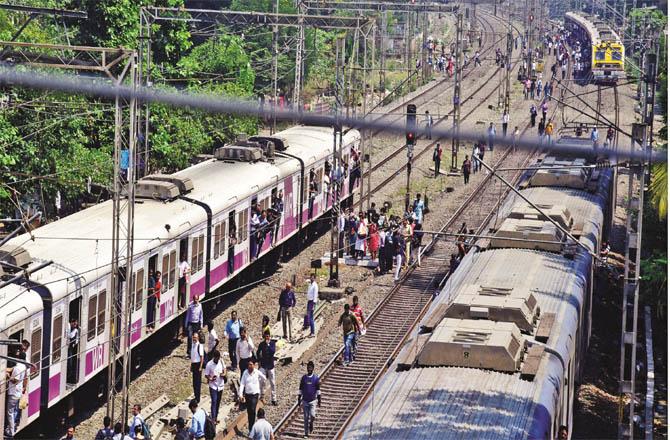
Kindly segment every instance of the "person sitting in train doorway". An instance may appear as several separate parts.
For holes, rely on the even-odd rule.
[[[316,174],[312,168],[309,173],[308,196],[308,219],[312,220],[314,203],[318,192],[318,184],[316,181]]]
[[[78,323],[78,319],[70,319],[70,327],[68,333],[68,348],[67,371],[67,383],[73,384],[77,383],[78,376],[77,372],[78,358],[78,350],[80,337]]]
[[[187,261],[187,257],[185,253],[181,257],[181,261],[179,265],[179,277],[178,292],[179,296],[178,298],[179,308],[182,309],[186,307],[187,285],[190,276],[191,268]]]

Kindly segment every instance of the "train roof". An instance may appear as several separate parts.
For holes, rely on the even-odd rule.
[[[18,323],[22,323],[36,313],[42,310],[42,300],[39,294],[33,290],[18,284],[10,284],[0,289],[0,331],[4,331],[10,329],[14,325]]]
[[[34,262],[53,261],[53,264],[31,275],[31,280],[48,285],[57,300],[76,287],[83,286],[109,273],[112,254],[112,201],[108,200],[33,230],[30,234],[23,234],[10,240],[9,245],[20,246],[29,252]],[[241,200],[254,194],[261,188],[277,183],[279,178],[289,175],[300,169],[298,161],[277,156],[275,163],[263,162],[227,162],[211,159],[175,173],[176,177],[190,177],[195,187],[187,196],[210,205],[215,215]],[[177,240],[188,231],[206,222],[206,215],[203,209],[179,198],[168,202],[150,199],[136,199],[134,218],[134,255],[136,259],[162,244]],[[277,133],[287,147],[286,152],[301,158],[308,164],[319,158],[327,156],[332,150],[333,140],[332,129],[321,127],[296,126]],[[345,144],[356,141],[359,137],[357,130],[351,130],[345,136]],[[56,283],[72,284],[66,288],[54,289]],[[165,227],[166,223],[171,225],[169,233]]]
[[[540,429],[541,421],[536,419],[543,411],[552,411],[555,390],[550,380],[562,380],[561,361],[551,354],[544,352],[538,373],[533,380],[522,379],[520,373],[509,373],[461,367],[433,367],[413,368],[408,371],[396,372],[393,364],[376,386],[344,434],[344,438],[406,438],[427,439],[450,438],[469,432],[482,439],[503,439],[535,437],[529,434]],[[441,304],[447,304],[471,285],[490,286],[525,286],[530,287],[543,313],[556,313],[555,324],[547,344],[567,359],[583,302],[584,276],[588,262],[586,258],[568,259],[560,255],[524,249],[496,249],[468,254],[426,314],[427,317]]]
[[[614,41],[621,44],[620,36],[604,21],[597,17],[591,16],[587,16],[574,12],[567,12],[565,16],[578,24],[591,35],[592,45],[596,46],[603,42],[609,42]]]

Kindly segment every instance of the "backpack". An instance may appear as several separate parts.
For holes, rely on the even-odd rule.
[[[149,428],[145,421],[142,421],[142,435],[143,435],[145,440],[151,440],[152,436]]]
[[[208,415],[207,415],[205,420],[204,427],[204,435],[206,439],[214,439],[216,435],[216,425],[213,419]]]

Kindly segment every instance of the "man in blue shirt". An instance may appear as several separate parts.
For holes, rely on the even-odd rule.
[[[233,310],[231,313],[231,318],[226,323],[225,330],[225,334],[228,338],[228,346],[229,354],[231,361],[231,369],[233,370],[237,369],[237,365],[238,361],[236,354],[236,350],[237,342],[240,337],[240,328],[243,327],[243,323],[237,316],[237,312]]]
[[[416,195],[416,199],[413,204],[413,211],[416,217],[416,223],[418,224],[422,224],[423,222],[423,212],[425,208],[425,204],[424,203],[421,199],[421,194],[419,193],[417,194]]]
[[[207,415],[204,409],[198,408],[198,402],[193,398],[189,403],[189,408],[193,415],[191,421],[191,423],[189,431],[195,439],[204,439],[205,433],[205,424]]]
[[[191,347],[191,343],[193,334],[198,332],[203,327],[203,318],[204,316],[202,306],[199,301],[199,296],[195,295],[192,301],[189,305],[186,316],[184,327],[184,333],[188,336],[186,357],[190,359]]]
[[[292,340],[291,329],[291,310],[296,304],[295,294],[291,283],[287,282],[284,289],[280,293],[279,300],[280,314],[282,322],[283,334],[284,339]],[[287,324],[288,326],[288,338],[287,335]]]
[[[313,424],[316,417],[316,406],[321,407],[320,381],[319,376],[314,373],[314,364],[312,360],[307,363],[307,374],[301,378],[300,386],[298,396],[298,406],[302,403],[304,418],[304,433],[306,438],[313,430]]]

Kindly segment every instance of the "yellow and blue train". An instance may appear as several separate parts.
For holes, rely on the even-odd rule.
[[[592,74],[593,82],[597,84],[612,84],[625,77],[624,65],[625,61],[625,51],[624,46],[619,36],[608,24],[596,17],[590,17],[574,12],[567,12],[565,16],[566,29],[570,31],[586,47],[591,47],[587,52],[588,58],[583,61],[589,64]]]

